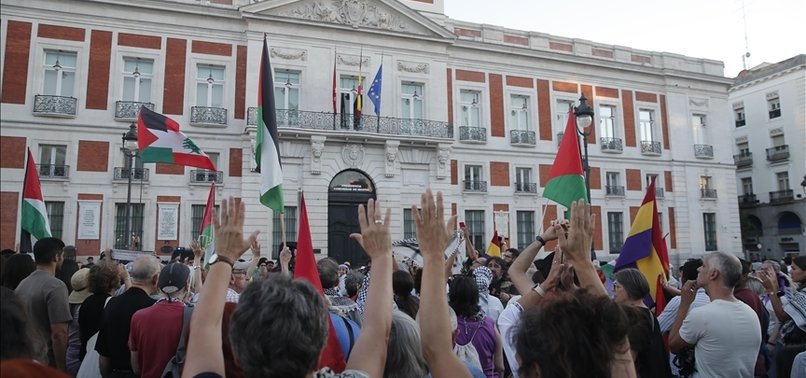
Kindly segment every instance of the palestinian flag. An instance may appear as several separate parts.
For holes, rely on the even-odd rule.
[[[214,252],[214,233],[212,213],[215,201],[215,183],[211,183],[211,186],[206,205],[201,222],[199,236],[199,243],[204,250],[205,248],[205,254],[204,263],[207,264],[210,260],[211,257]]]
[[[273,72],[270,64],[267,41],[264,35],[264,42],[260,66],[257,110],[258,114],[257,136],[255,152],[255,160],[257,164],[256,172],[261,173],[260,202],[278,213],[282,213],[284,209],[284,204],[282,187],[283,177],[279,149],[279,136],[277,126],[273,79]]]
[[[137,123],[138,145],[142,162],[154,162],[196,167],[213,171],[217,170],[209,157],[190,139],[179,130],[180,126],[176,121],[142,106],[138,114]]]
[[[23,188],[23,195],[21,209],[21,242],[22,252],[30,252],[31,236],[35,237],[38,240],[51,236],[49,221],[39,179],[37,172],[35,162],[29,148]]]
[[[588,202],[583,172],[575,122],[573,112],[569,107],[569,113],[568,120],[561,143],[553,164],[549,173],[548,179],[544,189],[544,197],[552,200],[570,209],[572,202],[582,199]]]

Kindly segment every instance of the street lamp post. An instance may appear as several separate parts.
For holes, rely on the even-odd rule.
[[[587,103],[587,99],[583,93],[579,100],[579,106],[574,108],[575,124],[578,134],[582,136],[584,149],[583,150],[583,168],[585,175],[585,180],[587,201],[590,205],[591,202],[590,169],[588,150],[588,142],[587,138],[591,133],[590,129],[593,119],[594,113],[592,109]],[[594,260],[596,256],[594,248],[592,243],[591,248],[591,259]]]
[[[126,248],[131,249],[132,247],[131,243],[132,239],[131,231],[131,198],[132,178],[134,174],[134,160],[138,152],[138,138],[135,124],[133,123],[129,126],[129,130],[123,134],[122,138],[124,155],[128,160],[127,179],[128,183],[127,188],[127,194],[125,228]]]

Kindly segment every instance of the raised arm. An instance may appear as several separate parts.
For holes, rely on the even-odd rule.
[[[444,250],[448,245],[451,237],[451,233],[455,228],[456,217],[451,217],[447,223],[444,222],[444,211],[442,193],[437,193],[436,204],[429,188],[421,197],[421,205],[422,213],[416,211],[416,207],[412,206],[414,216],[417,238],[424,259],[421,289],[420,308],[426,310],[420,312],[420,323],[422,350],[428,366],[433,377],[437,378],[446,377],[470,377],[469,371],[452,351],[452,340],[447,299],[445,293],[445,283],[442,271],[444,262]]]
[[[544,246],[543,242],[549,242],[558,238],[554,229],[554,224],[559,221],[552,221],[550,226],[539,236],[544,241],[536,240],[524,249],[512,264],[508,270],[508,274],[512,283],[521,294],[529,292],[533,285],[531,278],[526,276],[526,273],[533,262],[537,254]]]
[[[207,372],[217,374],[223,377],[225,373],[221,328],[226,294],[232,271],[233,263],[239,259],[255,240],[260,231],[254,231],[248,239],[243,239],[243,228],[245,207],[243,202],[237,202],[231,197],[222,201],[220,217],[214,209],[215,237],[215,245],[218,256],[219,262],[212,264],[198,302],[191,318],[191,333],[189,339],[193,341],[188,345],[186,361],[183,372],[183,377],[193,377],[198,374]]]
[[[771,266],[767,268],[759,275],[767,293],[773,308],[774,314],[781,324],[792,318],[784,310],[783,304],[780,298],[777,294],[780,290],[776,273]]]
[[[250,249],[252,253],[252,259],[249,264],[247,270],[247,280],[251,280],[257,268],[257,265],[260,259],[260,243],[256,240],[250,245]]]
[[[559,246],[563,249],[565,256],[573,266],[580,283],[581,287],[588,289],[592,294],[608,295],[593,265],[590,260],[590,251],[593,239],[593,233],[595,221],[590,209],[590,205],[586,204],[583,200],[580,200],[571,204],[571,220],[566,234],[561,225],[557,224],[554,225],[559,241]]]
[[[391,327],[392,315],[392,266],[393,260],[391,238],[389,228],[391,213],[391,209],[386,209],[385,214],[381,219],[381,205],[370,198],[365,209],[363,205],[358,206],[358,216],[361,233],[351,235],[364,249],[372,261],[372,279],[368,290],[363,323],[360,335],[354,347],[346,368],[362,371],[372,377],[383,377],[386,359],[387,343]]]

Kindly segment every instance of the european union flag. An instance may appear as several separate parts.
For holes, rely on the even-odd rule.
[[[376,115],[380,114],[381,101],[382,77],[382,63],[377,72],[370,88],[368,92],[368,96],[374,105]]]

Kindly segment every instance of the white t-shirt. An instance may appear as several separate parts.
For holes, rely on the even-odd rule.
[[[727,378],[742,377],[753,377],[755,364],[761,343],[761,331],[757,314],[747,305],[740,301],[713,300],[710,304],[691,310],[684,321],[680,330],[680,337],[689,344],[695,345],[695,361],[696,371],[691,377],[723,377]]]
[[[505,308],[498,318],[497,323],[504,351],[504,355],[508,362],[514,378],[518,378],[519,364],[516,357],[515,332],[520,322],[521,313],[523,312],[523,308],[518,302],[521,296],[513,296],[510,300]]]

